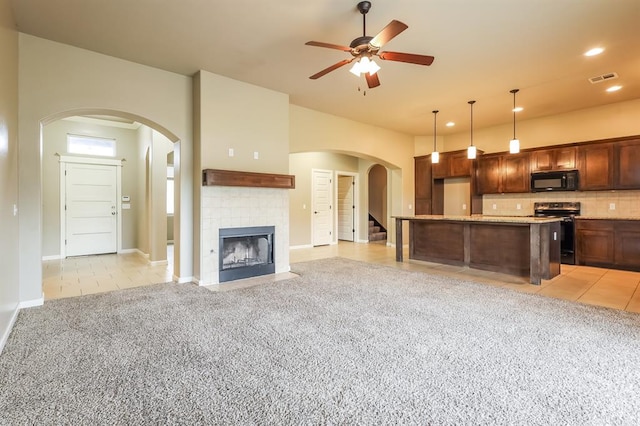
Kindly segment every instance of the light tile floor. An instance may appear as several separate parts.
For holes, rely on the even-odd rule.
[[[395,262],[395,248],[379,244],[366,244],[342,242],[336,245],[290,250],[290,264],[336,256],[409,270],[445,275],[524,292],[589,304],[640,313],[640,273],[582,266],[562,265],[561,275],[538,286],[529,284],[526,278],[460,267],[408,260],[408,254],[405,249],[405,261],[401,263]],[[135,254],[89,256],[67,259],[63,261],[43,261],[43,271],[45,300],[109,291],[124,288],[167,282],[172,280],[173,251],[169,245],[167,265],[150,266],[142,256]],[[293,274],[276,274],[268,277],[243,280],[208,287],[215,291],[229,290],[288,278]]]

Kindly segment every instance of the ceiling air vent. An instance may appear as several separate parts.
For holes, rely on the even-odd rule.
[[[589,78],[589,81],[593,84],[599,83],[605,81],[618,78],[618,77],[617,73],[607,73],[601,75]]]

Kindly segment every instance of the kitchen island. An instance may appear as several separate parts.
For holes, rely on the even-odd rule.
[[[476,215],[470,216],[421,215],[417,216],[393,216],[396,221],[396,261],[403,262],[403,222],[409,222],[409,259],[462,266],[514,275],[529,278],[530,283],[539,285],[542,279],[550,279],[560,274],[560,218],[546,217],[513,217]]]

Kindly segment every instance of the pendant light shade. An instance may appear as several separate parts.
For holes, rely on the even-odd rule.
[[[434,139],[433,151],[431,155],[431,162],[435,164],[435,163],[439,163],[439,153],[437,150],[437,144],[436,133],[437,129],[436,125],[436,121],[438,110],[431,111],[434,115],[434,132],[433,130],[434,137],[433,135]]]
[[[520,149],[520,141],[516,137],[516,99],[515,101],[516,94],[520,89],[514,89],[509,92],[513,94],[513,138],[510,142],[509,148],[509,152],[513,154],[519,153]]]
[[[476,101],[472,100],[467,102],[470,104],[470,112],[471,110],[470,117],[470,145],[467,150],[467,158],[470,159],[475,159],[477,155],[477,150],[473,143],[473,106]]]

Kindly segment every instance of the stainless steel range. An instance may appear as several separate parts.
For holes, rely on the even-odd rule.
[[[562,219],[561,226],[561,262],[565,264],[575,264],[575,228],[574,217],[580,215],[580,202],[534,202],[534,216],[539,217],[558,217]]]

